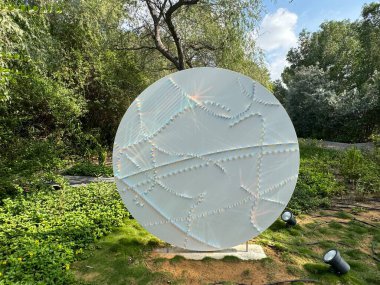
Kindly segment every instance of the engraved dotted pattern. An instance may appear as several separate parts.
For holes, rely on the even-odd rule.
[[[113,159],[115,179],[123,201],[131,212],[149,231],[168,242],[184,248],[195,250],[213,250],[225,248],[250,239],[266,229],[282,211],[291,197],[298,176],[299,155],[298,143],[292,124],[284,109],[272,95],[256,82],[235,72],[212,68],[200,68],[180,72],[168,76],[155,83],[136,99],[127,112],[119,127],[114,146]],[[215,75],[211,79],[222,77],[227,79],[220,82],[201,83],[203,90],[191,88],[209,74]],[[187,72],[195,83],[184,86],[176,81],[176,77],[183,81],[180,76]],[[290,134],[273,138],[276,133],[276,128],[283,121]],[[221,88],[211,88],[217,84],[226,84],[226,92]],[[277,132],[284,132],[282,126]]]

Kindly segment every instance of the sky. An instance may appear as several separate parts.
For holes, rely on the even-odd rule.
[[[259,30],[256,36],[258,46],[264,51],[267,64],[272,80],[279,79],[284,68],[288,64],[286,60],[286,55],[289,49],[296,46],[299,33],[304,29],[313,32],[318,30],[321,23],[327,20],[340,20],[349,19],[353,21],[360,18],[361,10],[364,4],[379,1],[377,0],[370,1],[366,0],[293,0],[291,3],[290,0],[263,0],[265,8],[263,12]]]

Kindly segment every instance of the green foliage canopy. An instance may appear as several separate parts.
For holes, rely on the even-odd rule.
[[[294,121],[297,132],[300,136],[351,142],[360,141],[367,141],[372,134],[379,132],[380,114],[380,51],[379,47],[380,39],[380,29],[379,25],[380,13],[380,3],[371,3],[363,7],[362,18],[354,22],[344,21],[330,21],[322,23],[319,31],[312,33],[304,31],[299,35],[299,45],[289,51],[287,58],[291,65],[285,69],[282,75],[284,82],[288,88],[284,90],[278,81],[275,85],[276,95],[285,99],[285,105],[291,117]]]

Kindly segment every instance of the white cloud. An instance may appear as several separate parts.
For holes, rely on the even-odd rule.
[[[289,66],[289,64],[287,60],[286,59],[286,54],[284,55],[279,55],[275,57],[270,61],[268,65],[269,65],[270,75],[272,80],[280,79],[281,78],[281,74],[286,66]]]
[[[295,30],[298,18],[297,14],[291,12],[283,8],[279,8],[275,13],[265,15],[265,16],[261,24],[259,32],[256,35],[256,40],[257,44],[266,54],[268,61],[268,65],[272,80],[279,79],[284,67],[288,65],[286,59],[286,55],[289,49],[297,45],[297,37]]]
[[[257,40],[258,45],[265,51],[271,51],[280,48],[288,48],[294,46],[297,42],[297,38],[294,30],[297,22],[298,16],[294,13],[290,12],[283,8],[279,8],[275,13],[271,14],[267,14],[264,18],[261,24],[259,34]]]

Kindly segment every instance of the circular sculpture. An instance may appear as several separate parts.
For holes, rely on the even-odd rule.
[[[227,70],[215,68],[194,68],[171,74],[157,81],[141,93],[131,105],[121,121],[114,143],[113,158],[114,173],[119,193],[130,212],[147,230],[165,241],[180,247],[193,250],[208,251],[223,249],[246,241],[259,234],[272,224],[282,212],[291,197],[297,180],[299,165],[299,149],[295,130],[285,110],[274,96],[260,84],[241,74]]]

